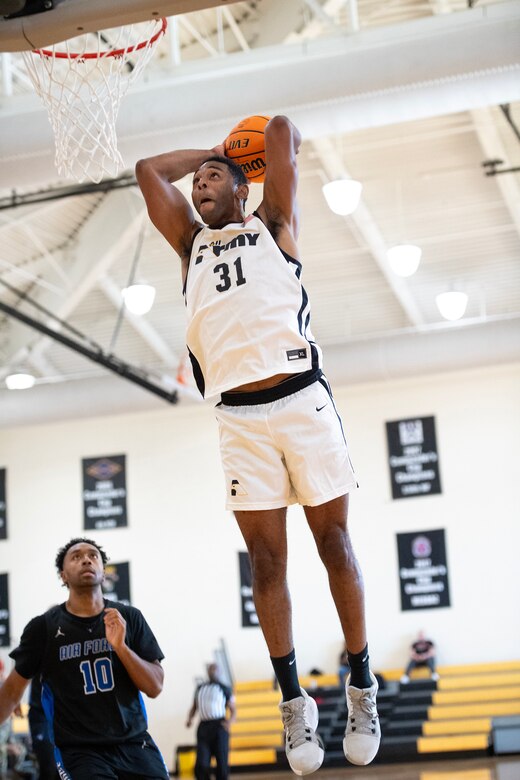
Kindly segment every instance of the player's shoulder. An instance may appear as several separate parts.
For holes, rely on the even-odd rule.
[[[140,610],[133,606],[124,602],[114,601],[105,598],[105,608],[107,609],[111,608],[116,609],[124,616],[127,615],[132,616],[141,615]]]
[[[138,608],[126,603],[113,601],[105,599],[105,607],[106,609],[110,608],[117,609],[128,624],[132,626],[137,626],[147,622],[146,621],[142,613]]]

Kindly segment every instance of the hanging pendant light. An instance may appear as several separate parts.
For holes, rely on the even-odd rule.
[[[322,188],[322,191],[329,207],[334,213],[343,216],[351,215],[356,209],[360,200],[362,190],[362,186],[361,182],[350,179],[340,179],[326,183]]]

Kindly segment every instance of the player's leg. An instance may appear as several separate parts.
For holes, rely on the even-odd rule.
[[[286,508],[265,511],[235,511],[235,516],[248,550],[252,572],[253,595],[257,614],[271,657],[283,657],[293,650],[291,602],[286,579],[287,559]]]
[[[411,658],[408,663],[404,673],[400,679],[401,684],[406,684],[409,682],[411,673],[417,666],[417,662]]]
[[[348,506],[348,494],[318,506],[303,508],[315,540],[320,557],[327,571],[331,591],[347,643],[349,657],[360,654],[365,648],[367,642],[365,620],[363,581],[361,571],[353,550],[347,526]],[[351,663],[351,676],[354,682],[365,683],[360,687],[365,687],[369,682],[368,665],[353,667]]]
[[[318,722],[318,713],[316,704],[299,686],[293,642],[291,602],[286,578],[287,564],[286,507],[263,511],[235,511],[235,515],[248,550],[251,563],[253,594],[257,614],[269,651],[283,699],[280,708],[286,736],[286,753],[291,767],[297,775],[309,774],[319,768],[323,760],[323,747],[315,732]]]
[[[371,762],[377,753],[380,741],[380,729],[376,706],[377,680],[369,669],[365,621],[364,592],[362,574],[353,550],[347,526],[348,510],[348,495],[344,495],[320,505],[304,507],[307,520],[314,537],[320,557],[326,568],[331,591],[346,640],[351,671],[346,684],[348,715],[347,727],[343,744],[347,760],[357,765],[365,765]]]

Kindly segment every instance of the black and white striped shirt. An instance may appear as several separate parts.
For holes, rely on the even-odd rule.
[[[204,682],[196,690],[195,699],[201,721],[220,720],[225,719],[226,713],[226,707],[227,703],[231,697],[231,690],[226,686],[218,682]]]

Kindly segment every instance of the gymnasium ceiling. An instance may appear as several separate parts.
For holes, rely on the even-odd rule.
[[[286,112],[302,130],[304,140],[299,159],[304,281],[312,303],[314,335],[324,348],[326,372],[333,382],[364,382],[520,359],[520,46],[520,2],[479,0],[471,8],[458,0],[258,0],[223,4],[170,18],[169,32],[143,76],[124,99],[117,128],[127,174],[131,175],[137,158],[180,146],[210,146],[222,139],[236,120],[250,113]],[[0,301],[57,330],[57,323],[26,301],[30,299],[88,338],[91,347],[131,365],[144,378],[168,391],[179,390],[179,403],[194,403],[194,393],[184,369],[184,311],[176,256],[147,220],[140,192],[134,187],[7,207],[11,198],[71,185],[57,175],[53,160],[53,139],[47,117],[27,78],[20,53],[4,53],[0,102],[0,206]],[[164,401],[0,311],[0,426],[165,406]],[[320,191],[323,183],[343,175],[363,182],[362,203],[351,217],[338,217],[329,210]],[[121,294],[137,261],[137,277],[157,287],[156,304],[141,318],[121,310]],[[420,245],[424,255],[416,275],[405,279],[395,276],[387,263],[386,248],[403,241]],[[438,312],[434,296],[450,289],[464,290],[470,298],[461,321],[449,324]],[[8,391],[3,383],[6,374],[24,368],[34,373],[38,381],[30,391]],[[496,170],[518,170],[486,177],[484,161],[501,160]],[[261,185],[252,186],[251,207],[260,200]]]

